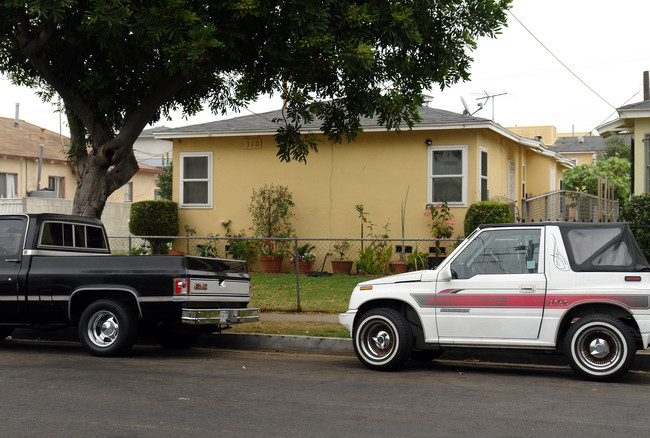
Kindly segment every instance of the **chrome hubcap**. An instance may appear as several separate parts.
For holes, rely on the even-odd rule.
[[[377,333],[377,335],[372,337],[372,339],[379,349],[385,349],[389,345],[391,341],[391,337],[389,333],[385,331],[382,330]]]
[[[604,339],[600,338],[596,338],[591,342],[589,346],[590,354],[595,357],[601,359],[607,356],[610,352],[610,348],[608,343]]]
[[[99,347],[106,347],[115,342],[119,335],[119,322],[116,316],[111,312],[104,310],[98,312],[93,315],[88,324],[87,331],[88,337],[93,344]]]

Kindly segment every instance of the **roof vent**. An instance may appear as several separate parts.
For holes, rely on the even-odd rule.
[[[585,140],[584,137],[578,137],[578,143],[584,143]]]

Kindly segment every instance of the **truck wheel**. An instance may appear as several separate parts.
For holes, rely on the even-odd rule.
[[[135,312],[125,304],[119,301],[109,300],[100,300],[89,305],[82,313],[79,325],[79,337],[84,348],[96,356],[118,356],[127,352],[135,342],[137,335],[137,325]]]
[[[632,330],[622,322],[608,315],[591,315],[580,319],[571,326],[564,339],[564,350],[571,367],[576,373],[586,379],[600,381],[609,381],[617,379],[626,373],[632,364],[636,351],[636,346]]]
[[[387,371],[398,369],[409,359],[413,346],[413,340],[411,328],[403,315],[391,308],[379,308],[370,310],[363,314],[354,330],[353,341],[354,350],[360,361],[367,367],[374,370]]]
[[[164,348],[175,349],[184,349],[192,347],[199,341],[200,334],[190,333],[179,333],[163,331],[158,331],[154,333],[154,338],[157,343]]]

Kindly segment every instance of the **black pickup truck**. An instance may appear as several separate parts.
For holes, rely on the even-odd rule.
[[[250,298],[250,282],[246,262],[180,255],[142,256],[112,256],[102,221],[75,216],[48,214],[0,214],[0,340],[10,335],[15,328],[25,327],[44,330],[77,326],[81,344],[95,356],[112,356],[124,354],[132,347],[139,333],[151,333],[160,345],[167,347],[182,347],[191,345],[201,333],[214,333],[238,323],[259,321],[259,309],[247,308]]]

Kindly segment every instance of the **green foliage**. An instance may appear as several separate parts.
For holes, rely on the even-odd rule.
[[[294,213],[290,210],[295,205],[291,194],[286,186],[269,184],[266,184],[258,190],[253,190],[253,194],[249,206],[249,211],[252,216],[254,237],[283,238],[290,237],[294,230],[291,223]],[[283,255],[287,253],[289,245],[288,241],[267,240],[256,244],[258,252],[263,255],[279,254]]]
[[[601,159],[605,158],[616,157],[626,159],[631,162],[631,145],[627,144],[623,138],[619,137],[611,137],[605,140],[605,145],[604,152]]]
[[[173,170],[173,165],[170,159],[168,154],[165,154],[162,159],[163,167],[163,173],[158,175],[157,183],[156,184],[159,190],[159,194],[162,200],[172,200],[172,192]]]
[[[367,275],[387,275],[390,271],[390,265],[393,249],[391,244],[386,241],[371,241],[367,247],[361,249],[358,253],[359,258],[357,262],[357,267],[360,273]],[[356,209],[362,222],[362,233],[363,231],[363,223],[367,224],[368,232],[365,237],[371,239],[385,239],[389,238],[390,223],[387,221],[383,227],[383,232],[380,236],[375,233],[375,224],[368,219],[369,213],[365,212],[363,204],[355,205]]]
[[[178,206],[174,201],[142,201],[132,203],[130,212],[129,229],[132,234],[139,236],[177,236],[179,228]],[[170,239],[162,239],[148,238],[151,248],[152,254],[166,254],[169,247]]]
[[[464,232],[467,236],[480,225],[486,223],[492,224],[503,223],[514,223],[515,221],[508,204],[494,201],[482,201],[473,204],[469,207],[465,217],[464,226]]]
[[[203,257],[207,257],[216,258],[220,257],[217,244],[219,243],[216,239],[214,240],[209,240],[205,243],[201,245],[196,245],[195,255]],[[208,237],[218,237],[211,234],[209,234]]]
[[[418,247],[416,246],[411,254],[409,254],[406,261],[408,270],[411,271],[426,269],[428,268],[428,254],[424,252],[419,251]]]
[[[395,131],[419,121],[417,107],[423,102],[422,92],[435,84],[443,88],[469,78],[471,53],[480,37],[495,37],[506,22],[510,0],[461,0],[449,2],[356,2],[299,0],[191,2],[171,0],[132,2],[66,0],[53,2],[30,1],[26,2],[6,1],[0,3],[0,71],[17,84],[39,89],[47,101],[61,95],[70,124],[75,164],[101,170],[82,180],[81,184],[92,186],[105,177],[111,183],[93,197],[100,204],[136,171],[132,144],[145,126],[180,109],[187,115],[198,113],[206,102],[215,114],[240,109],[262,94],[282,97],[284,104],[276,138],[280,160],[305,161],[308,152],[316,149],[315,137],[301,134],[305,126],[318,119],[329,141],[353,140],[360,130],[362,117],[377,115],[380,124]]]
[[[650,260],[650,228],[645,228],[650,226],[650,194],[645,194],[632,196],[629,200],[622,205],[619,212],[619,220],[627,222],[630,226],[636,238],[638,244],[645,256],[647,260]]]
[[[305,262],[315,262],[315,254],[312,252],[315,248],[315,246],[308,243],[298,246],[297,253],[298,261]],[[291,262],[293,263],[295,260],[296,254],[292,254]]]
[[[345,254],[349,249],[351,244],[347,241],[339,241],[333,244],[333,252],[340,255],[335,259],[338,260],[344,260],[345,258]]]
[[[630,193],[630,163],[626,158],[612,157],[598,160],[593,164],[576,166],[564,172],[563,180],[564,188],[570,190],[589,193],[594,195],[598,195],[598,177],[604,182],[605,177],[610,183],[614,182],[614,197],[619,200],[627,199]]]

